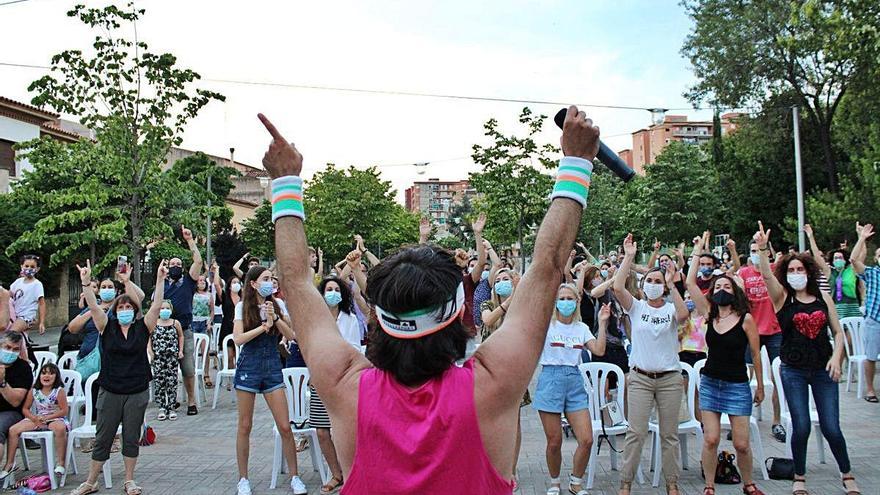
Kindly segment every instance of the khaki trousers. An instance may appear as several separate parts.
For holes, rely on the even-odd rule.
[[[680,373],[668,373],[656,379],[650,378],[633,370],[628,375],[627,397],[629,427],[625,437],[624,464],[620,475],[621,482],[632,483],[639,465],[644,443],[649,434],[648,423],[652,409],[656,405],[658,411],[660,430],[660,440],[662,460],[662,469],[667,483],[676,483],[679,477],[678,454],[679,449],[678,426],[679,412],[683,390],[683,380]]]

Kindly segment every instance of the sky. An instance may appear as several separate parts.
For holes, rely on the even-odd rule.
[[[458,180],[479,169],[470,158],[473,144],[487,144],[482,125],[490,118],[496,118],[505,132],[521,131],[516,119],[524,104],[359,93],[224,83],[216,80],[228,80],[640,107],[678,109],[671,112],[709,120],[711,112],[692,110],[681,94],[695,81],[688,62],[678,52],[692,24],[677,0],[471,0],[417,1],[389,0],[316,2],[265,0],[247,2],[218,0],[139,0],[134,5],[147,10],[136,31],[153,52],[172,52],[182,65],[203,75],[199,86],[226,95],[226,102],[211,102],[185,129],[182,147],[227,157],[233,146],[236,160],[258,167],[270,139],[255,116],[263,111],[305,156],[303,176],[307,179],[328,162],[361,168],[377,165],[384,179],[391,181],[401,201],[405,187],[425,179]],[[66,49],[88,49],[94,34],[64,13],[77,2],[65,0],[32,0],[0,7],[0,62],[47,65],[52,55]],[[605,142],[614,150],[633,147],[630,133],[651,124],[649,111],[600,108],[583,108],[599,127]],[[0,95],[29,103],[28,84],[46,71],[0,66]],[[549,118],[540,140],[558,143],[560,132]],[[532,111],[553,117],[560,105],[529,105]],[[100,7],[108,3],[86,1],[87,6]],[[427,162],[427,168],[410,165]]]

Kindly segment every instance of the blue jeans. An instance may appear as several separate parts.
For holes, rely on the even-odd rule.
[[[839,417],[839,394],[838,383],[833,381],[825,369],[815,370],[806,370],[792,367],[783,363],[780,369],[781,379],[786,400],[792,419],[791,443],[796,475],[803,476],[806,470],[806,456],[811,427],[809,397],[809,389],[811,387],[819,418],[821,433],[827,441],[841,473],[849,473],[851,468],[844,437],[840,428]]]

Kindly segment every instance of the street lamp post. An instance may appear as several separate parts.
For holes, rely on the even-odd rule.
[[[798,249],[801,253],[806,250],[805,236],[804,232],[805,216],[802,169],[800,151],[799,120],[799,110],[797,106],[792,106],[793,118],[793,129],[794,151],[796,174],[797,207],[798,211]]]

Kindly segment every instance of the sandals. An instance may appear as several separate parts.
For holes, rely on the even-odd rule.
[[[865,395],[864,400],[870,403],[876,403],[880,402],[880,399],[875,395],[873,396],[866,396]]]
[[[561,481],[557,478],[551,478],[550,482],[551,486],[547,491],[546,495],[561,495]]]
[[[855,482],[855,478],[852,476],[843,476],[842,479],[843,488],[846,494],[847,495],[861,495],[861,491],[856,488],[855,490],[851,490],[847,489],[846,484],[847,481],[850,481]]]
[[[98,491],[97,486],[97,481],[93,484],[89,484],[88,482],[84,482],[77,487],[77,488],[70,492],[70,495],[87,495],[99,492]]]
[[[334,476],[328,483],[322,486],[320,491],[321,495],[327,495],[335,493],[343,486],[343,480]]]
[[[677,485],[677,483],[667,483],[666,487],[667,495],[681,495],[680,491]]]
[[[792,488],[792,495],[809,495],[809,492],[805,489],[806,483],[805,479],[798,480],[797,479],[793,480],[793,484],[800,483],[805,487],[800,489],[795,489],[794,486]]]
[[[571,495],[589,495],[588,491],[583,487],[584,483],[584,480],[575,476],[572,474],[569,478],[569,485],[570,485],[568,490]],[[572,489],[572,485],[578,486],[581,488],[576,491]]]
[[[618,494],[620,495],[620,492],[625,491],[625,495],[630,495],[631,492],[632,482],[630,482],[620,481],[619,486],[619,490]]]
[[[124,483],[123,488],[123,493],[126,495],[141,495],[143,492],[142,488],[138,486],[134,480],[129,480]]]
[[[766,495],[759,489],[758,489],[755,483],[750,483],[744,485],[742,490],[744,495]]]
[[[715,495],[715,489],[714,487],[706,486],[703,489],[702,495]]]

